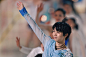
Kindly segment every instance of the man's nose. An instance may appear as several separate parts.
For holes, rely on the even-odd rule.
[[[57,35],[56,31],[55,33],[55,37]]]

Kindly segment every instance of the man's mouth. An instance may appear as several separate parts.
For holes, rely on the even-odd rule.
[[[55,40],[57,37],[54,37]]]

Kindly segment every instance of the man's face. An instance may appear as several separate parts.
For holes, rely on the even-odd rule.
[[[63,33],[58,31],[57,32],[55,27],[52,34],[53,36],[53,37],[56,42],[61,42],[65,40],[65,36],[63,36]]]

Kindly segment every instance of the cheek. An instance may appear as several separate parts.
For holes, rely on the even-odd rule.
[[[63,35],[57,35],[57,36],[59,40],[63,40]]]
[[[60,38],[63,36],[59,35],[57,36]]]
[[[52,36],[54,36],[54,33],[52,33]]]

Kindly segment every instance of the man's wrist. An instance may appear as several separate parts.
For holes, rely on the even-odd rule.
[[[23,16],[28,13],[25,7],[24,7],[20,10],[19,11],[21,14]]]

